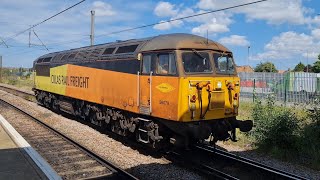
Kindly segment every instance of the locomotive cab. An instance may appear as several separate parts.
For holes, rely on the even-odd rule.
[[[231,52],[221,52],[208,49],[185,49],[181,50],[149,52],[142,54],[141,71],[139,81],[140,90],[139,95],[140,112],[145,115],[161,117],[161,122],[175,132],[179,133],[169,140],[175,144],[184,144],[190,140],[194,141],[203,140],[211,136],[213,141],[230,139],[236,141],[235,132],[236,127],[246,132],[252,128],[252,121],[240,121],[235,118],[238,114],[240,86],[240,80],[236,73],[235,64]]]
[[[184,96],[188,98],[188,103],[181,102],[184,113],[181,116],[181,121],[185,122],[189,122],[191,127],[186,134],[193,134],[190,136],[202,139],[206,139],[210,133],[213,141],[230,139],[234,141],[236,140],[235,133],[235,129],[238,128],[242,131],[246,132],[252,129],[252,121],[240,121],[235,118],[238,114],[240,86],[240,80],[237,74],[233,57],[231,52],[222,52],[210,50],[197,50],[193,49],[192,51],[182,51],[181,56],[184,78],[181,83],[181,87],[185,93]]]

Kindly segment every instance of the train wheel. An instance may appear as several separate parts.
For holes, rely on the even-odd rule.
[[[43,101],[43,103],[46,108],[50,109],[51,107],[50,108],[51,100],[49,96],[49,94],[45,93],[44,92],[43,98],[44,96]]]
[[[53,99],[52,102],[52,110],[57,113],[58,112],[59,112],[58,100],[57,99]]]
[[[36,99],[39,104],[43,104],[43,98],[42,94],[43,96],[42,92],[36,91],[36,96],[35,94],[36,98]]]
[[[89,116],[90,122],[93,124],[101,127],[102,125],[102,121],[99,121],[97,118],[97,116],[95,112],[91,112]]]

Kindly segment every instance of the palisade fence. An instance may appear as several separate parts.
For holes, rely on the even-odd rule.
[[[238,74],[241,80],[241,88],[240,92],[242,98],[250,98],[254,101],[255,98],[266,98],[268,95],[273,94],[277,101],[283,102],[300,103],[311,103],[316,101],[320,99],[320,73],[289,72],[283,74],[277,73],[268,73],[264,72],[260,73],[256,72],[252,73],[240,72]]]

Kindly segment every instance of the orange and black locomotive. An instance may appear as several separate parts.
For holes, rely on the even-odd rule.
[[[252,121],[237,121],[239,102],[240,80],[237,74],[232,53],[229,49],[218,43],[199,36],[187,34],[168,34],[142,39],[135,39],[80,48],[46,54],[34,61],[35,81],[34,91],[38,102],[55,111],[63,111],[89,121],[98,126],[106,126],[112,131],[123,136],[132,135],[140,142],[155,145],[161,142],[179,145],[186,145],[207,139],[214,142],[220,140],[235,139],[235,129],[238,128],[242,131],[249,131],[252,127]]]

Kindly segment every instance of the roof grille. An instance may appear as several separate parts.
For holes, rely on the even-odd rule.
[[[115,48],[115,47],[111,48],[106,48],[104,52],[103,51],[103,55],[112,54],[114,52]]]

